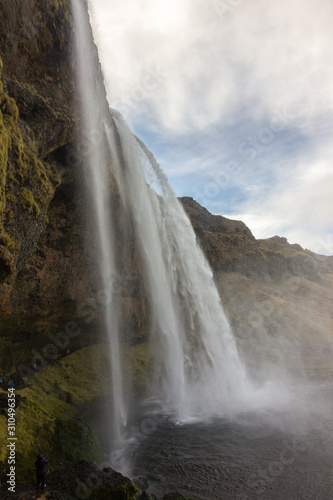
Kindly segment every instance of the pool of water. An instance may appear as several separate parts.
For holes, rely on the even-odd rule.
[[[295,398],[286,407],[244,412],[230,418],[215,418],[205,422],[195,421],[180,424],[160,413],[147,413],[137,418],[132,429],[138,438],[127,458],[132,464],[131,473],[132,477],[143,475],[149,479],[149,490],[159,498],[169,491],[179,491],[191,500],[243,500],[252,499],[275,500],[330,500],[333,496],[333,422],[332,385],[327,383],[296,390]]]

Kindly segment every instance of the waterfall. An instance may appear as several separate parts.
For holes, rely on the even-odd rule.
[[[108,111],[103,80],[99,71],[98,55],[93,40],[86,2],[81,0],[72,0],[72,13],[75,31],[75,44],[77,71],[77,79],[80,91],[81,122],[84,129],[85,148],[84,162],[87,174],[87,190],[89,194],[89,204],[94,215],[95,225],[95,238],[98,243],[100,275],[100,294],[104,294],[107,300],[103,309],[104,326],[107,332],[110,346],[113,406],[112,431],[112,441],[121,441],[123,430],[126,424],[127,412],[123,392],[122,370],[119,343],[118,312],[116,296],[110,297],[110,286],[116,274],[116,270],[114,250],[114,235],[109,191],[110,183],[109,152],[104,138],[103,121]]]
[[[189,220],[157,161],[144,143],[134,136],[122,117],[116,110],[112,110],[114,126],[107,131],[110,150],[114,157],[113,164],[117,171],[117,179],[123,203],[130,210],[136,232],[138,247],[145,271],[145,278],[148,284],[152,318],[151,345],[155,365],[154,376],[150,386],[151,396],[161,400],[165,410],[170,411],[180,422],[199,415],[226,414],[247,397],[248,389],[245,372],[239,360],[235,341],[220,300],[209,265],[196,241],[196,236]],[[124,168],[120,168],[119,155],[119,148]]]
[[[151,315],[149,338],[154,365],[153,373],[147,388],[147,395],[160,401],[164,409],[179,421],[206,416],[226,414],[239,406],[249,392],[246,374],[238,356],[235,340],[225,315],[211,270],[198,244],[191,224],[159,164],[143,142],[134,136],[122,117],[116,110],[110,110],[107,101],[96,48],[94,44],[85,0],[72,0],[73,16],[75,23],[78,76],[81,92],[82,120],[91,145],[86,156],[91,205],[96,218],[96,236],[100,249],[99,259],[102,288],[106,290],[113,275],[122,272],[117,269],[113,229],[114,224],[110,198],[111,177],[116,180],[121,206],[131,220],[146,285]],[[119,306],[117,296],[113,295],[104,311],[104,320],[110,343],[112,379],[114,439],[120,440],[125,429],[128,410],[123,387],[118,325]],[[93,140],[98,130],[99,141]]]

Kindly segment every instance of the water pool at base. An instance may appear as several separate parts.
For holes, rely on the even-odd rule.
[[[136,422],[138,429],[146,429],[146,433],[132,457],[133,462],[132,477],[143,475],[148,477],[150,484],[149,490],[161,499],[164,493],[170,491],[180,491],[189,500],[245,500],[249,499],[276,500],[328,500],[333,498],[333,459],[332,386],[324,385],[312,394],[313,399],[307,400],[307,409],[300,404],[279,412],[267,410],[261,412],[240,414],[234,419],[217,419],[204,423],[195,422],[179,425],[171,421],[165,416],[159,415],[160,422],[155,421],[156,416],[146,417]]]

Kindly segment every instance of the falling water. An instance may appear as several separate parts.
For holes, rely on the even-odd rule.
[[[123,203],[131,212],[136,231],[139,250],[144,266],[146,279],[149,285],[150,301],[152,309],[152,320],[151,343],[155,366],[154,378],[151,383],[151,395],[159,398],[166,409],[172,412],[178,420],[186,420],[197,415],[225,414],[245,399],[248,392],[246,376],[238,357],[235,341],[221,304],[211,270],[198,244],[191,224],[162,170],[153,155],[143,143],[134,136],[119,113],[113,109],[114,128],[108,131],[108,138],[113,158],[113,164],[117,169],[117,178]],[[125,168],[119,168],[119,157]]]
[[[110,285],[116,273],[114,250],[114,239],[111,208],[109,202],[110,175],[109,162],[109,153],[104,139],[103,119],[108,111],[103,80],[99,71],[97,50],[93,43],[86,2],[81,0],[72,0],[72,12],[75,30],[75,45],[77,61],[77,74],[80,91],[81,113],[81,120],[84,125],[85,139],[81,145],[86,147],[85,164],[87,172],[87,185],[90,196],[91,211],[95,214],[96,228],[95,226],[96,240],[98,240],[101,293],[108,297],[110,293]],[[113,414],[112,437],[113,441],[120,441],[127,418],[123,392],[122,372],[121,368],[119,342],[118,310],[116,301],[116,297],[109,298],[103,310],[105,327],[108,334],[110,348],[113,404]]]
[[[102,288],[106,289],[116,270],[112,229],[112,211],[109,204],[111,171],[117,183],[123,209],[130,216],[135,232],[137,249],[144,271],[144,278],[148,291],[151,313],[150,343],[154,361],[154,372],[148,388],[148,395],[157,398],[162,402],[163,408],[180,421],[216,414],[224,415],[241,405],[249,391],[246,375],[238,357],[235,341],[221,304],[211,270],[198,244],[190,222],[155,158],[145,145],[132,133],[119,113],[108,108],[103,80],[100,72],[96,47],[93,43],[85,0],[72,0],[73,14],[75,24],[79,82],[81,91],[82,119],[91,142],[97,131],[101,132],[99,143],[89,148],[87,156],[89,171],[88,183],[97,224],[96,233],[99,241]],[[114,438],[120,439],[126,424],[126,407],[123,389],[120,360],[118,332],[118,307],[116,297],[112,298],[105,311],[105,326],[110,338],[112,376],[114,403]]]

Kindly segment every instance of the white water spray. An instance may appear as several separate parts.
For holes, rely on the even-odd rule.
[[[144,268],[144,278],[147,285],[151,311],[151,324],[150,341],[154,362],[154,374],[149,385],[149,395],[162,401],[164,409],[172,414],[177,420],[185,421],[191,418],[226,414],[240,407],[250,392],[245,372],[239,360],[235,341],[221,304],[211,270],[198,244],[190,222],[163,172],[152,154],[142,142],[134,136],[119,113],[108,109],[103,80],[99,71],[97,51],[93,43],[86,3],[80,0],[72,0],[75,23],[79,81],[81,90],[82,116],[88,135],[93,138],[99,130],[100,142],[88,150],[89,182],[93,209],[96,215],[98,240],[100,245],[100,263],[103,286],[106,290],[113,274],[117,273],[115,262],[109,189],[111,173],[116,179],[123,209],[130,216],[135,232],[138,253]],[[113,426],[115,439],[121,439],[126,423],[126,409],[121,372],[118,331],[118,304],[114,295],[105,311],[105,326],[110,338],[114,410]]]

